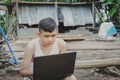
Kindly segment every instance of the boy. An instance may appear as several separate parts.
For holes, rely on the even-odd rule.
[[[23,60],[23,62],[20,72],[21,76],[25,77],[32,76],[33,74],[33,58],[35,57],[49,55],[62,53],[66,51],[67,50],[66,47],[66,42],[65,44],[64,40],[56,38],[57,36],[57,26],[55,22],[52,18],[45,18],[41,20],[38,25],[39,29],[39,30],[38,34],[37,32],[38,38],[34,39],[28,43],[25,53]],[[77,80],[74,75],[70,75],[72,76],[68,76],[63,79],[64,80]]]

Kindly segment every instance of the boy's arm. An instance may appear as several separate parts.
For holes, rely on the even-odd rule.
[[[22,65],[20,71],[21,76],[29,76],[33,75],[33,70],[31,70],[29,69],[31,61],[33,60],[34,52],[34,46],[33,42],[30,42],[27,46],[25,51]]]

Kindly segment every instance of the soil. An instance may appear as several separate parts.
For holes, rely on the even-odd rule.
[[[74,73],[78,80],[120,80],[120,77],[116,77],[113,75],[102,73],[97,73],[93,72],[93,69],[78,69],[74,71]]]
[[[78,80],[120,80],[120,77],[116,77],[112,75],[103,73],[95,73],[94,74],[93,69],[78,69],[74,71],[74,75],[76,76]],[[18,74],[20,73],[12,72],[10,73],[0,77],[0,80],[22,80],[22,77]]]
[[[117,76],[113,74],[106,73],[103,71],[98,72],[94,70],[96,69],[94,68],[95,69],[76,69],[74,70],[74,74],[77,78],[79,80],[120,80],[120,76]],[[22,78],[18,72],[18,70],[16,74],[16,71],[13,72],[10,72],[4,75],[5,76],[0,76],[0,80],[22,80]],[[17,47],[12,49],[15,51],[15,49],[17,54],[19,50],[20,52],[21,51],[21,53],[23,52],[21,50],[23,49],[21,48],[25,48],[23,47],[27,44],[22,44],[22,46],[20,42],[19,44],[17,43],[19,45],[15,46]],[[17,45],[15,43],[14,45],[12,45],[12,46]],[[95,68],[97,69],[98,69],[100,68]],[[20,47],[21,45],[22,47]],[[19,55],[20,53],[19,51]],[[77,58],[78,60],[78,57]]]

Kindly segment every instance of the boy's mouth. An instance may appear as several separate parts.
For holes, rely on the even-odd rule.
[[[52,43],[47,43],[47,47],[48,46],[52,45]]]

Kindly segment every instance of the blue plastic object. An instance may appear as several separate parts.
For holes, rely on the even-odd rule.
[[[107,36],[111,36],[117,33],[115,26],[111,26],[111,27],[107,32]]]
[[[5,35],[1,26],[0,27],[0,32],[2,35],[8,47],[13,58],[12,63],[14,64],[18,64],[18,63],[13,51],[12,50],[11,46],[10,46],[8,41]]]

